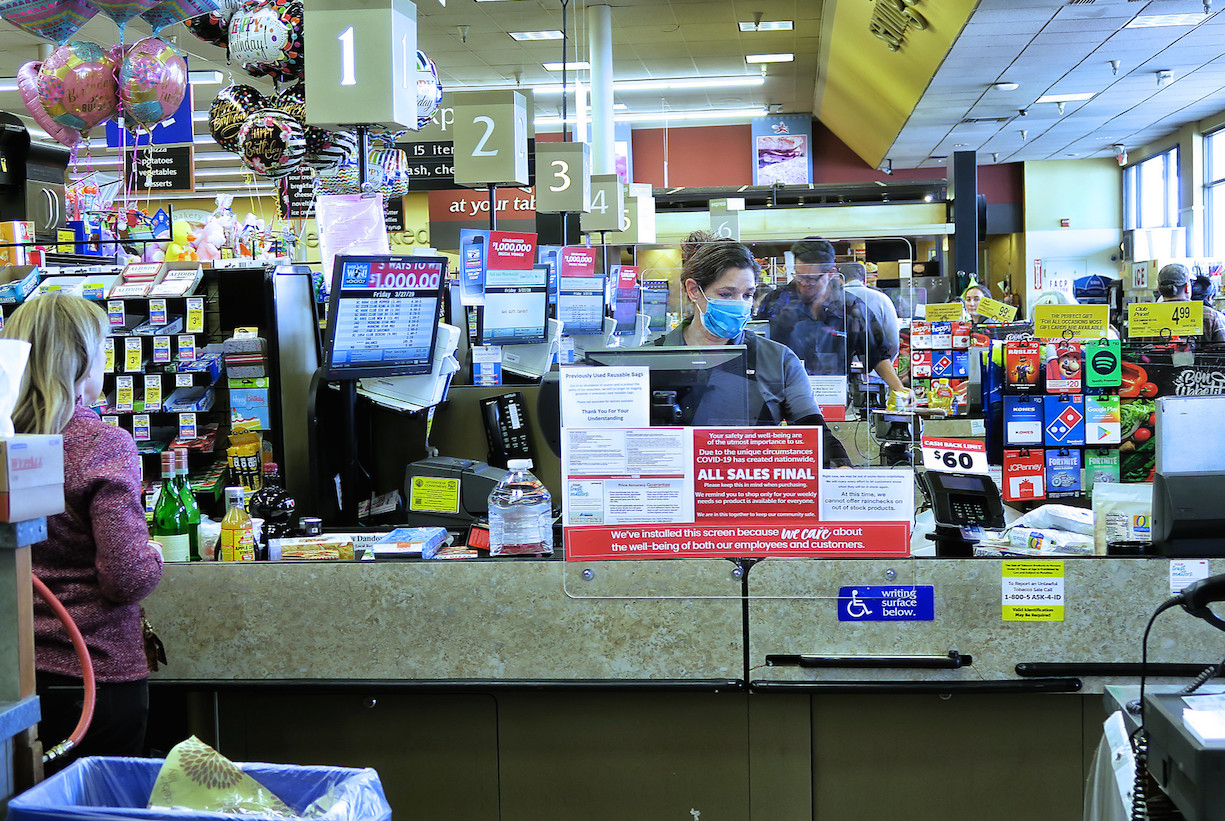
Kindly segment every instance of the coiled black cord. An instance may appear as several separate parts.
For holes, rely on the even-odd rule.
[[[1130,819],[1134,821],[1149,821],[1160,818],[1176,818],[1180,817],[1167,797],[1159,790],[1149,789],[1155,785],[1147,768],[1148,737],[1145,727],[1144,700],[1147,660],[1147,644],[1152,627],[1158,615],[1167,610],[1182,603],[1181,597],[1175,596],[1162,603],[1152,614],[1143,633],[1140,687],[1140,699],[1127,705],[1128,712],[1140,714],[1140,726],[1131,737],[1135,768]],[[1197,680],[1205,674],[1201,673]],[[1216,667],[1208,669],[1215,671]]]

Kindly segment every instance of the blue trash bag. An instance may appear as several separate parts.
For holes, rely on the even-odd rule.
[[[11,800],[8,806],[8,821],[115,821],[122,818],[143,821],[233,820],[236,816],[221,813],[157,808],[147,809],[146,805],[163,761],[159,759],[112,757],[86,757]],[[236,763],[239,768],[265,787],[290,807],[297,817],[307,817],[321,821],[390,821],[391,811],[376,770],[319,766],[252,763]],[[315,801],[328,795],[335,800],[325,812],[302,815]],[[281,819],[285,816],[258,816],[243,814],[245,821],[262,818]]]

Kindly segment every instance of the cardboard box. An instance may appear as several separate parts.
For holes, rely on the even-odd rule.
[[[39,266],[25,265],[15,265],[0,269],[0,304],[20,304],[37,289],[39,281]]]
[[[8,221],[0,223],[0,264],[20,266],[30,264],[29,253],[31,249],[26,247],[13,247],[17,244],[34,242],[35,236],[35,224],[31,221]]]
[[[54,484],[13,491],[0,491],[0,522],[18,522],[63,513],[65,508],[62,484]]]
[[[268,431],[272,429],[269,407],[250,406],[244,407],[232,407],[230,413],[231,428],[235,431]]]
[[[105,300],[110,294],[113,289],[123,281],[123,272],[112,271],[107,273],[96,273],[87,275],[82,285],[82,294],[85,298],[97,301]]]
[[[83,285],[88,277],[81,275],[75,276],[54,276],[43,279],[38,285],[38,294],[44,294],[58,292],[72,294],[79,296],[83,296]]]
[[[153,286],[159,281],[163,267],[162,263],[133,263],[126,266],[122,273],[123,281],[112,288],[109,297],[114,298],[146,297]]]
[[[148,295],[152,297],[165,297],[182,296],[192,293],[202,278],[202,267],[199,261],[173,261],[164,263],[156,283],[150,289]]]
[[[0,491],[20,491],[32,488],[53,485],[62,485],[64,480],[63,461],[63,435],[34,435],[22,434],[7,438],[0,438]]]

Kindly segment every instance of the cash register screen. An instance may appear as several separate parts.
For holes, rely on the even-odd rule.
[[[539,343],[546,341],[548,306],[549,265],[538,264],[527,270],[487,271],[484,289],[484,305],[480,315],[480,345],[509,345]]]
[[[601,334],[603,330],[605,287],[605,277],[601,275],[594,276],[561,276],[560,281],[557,308],[557,317],[563,324],[563,333],[569,336]]]
[[[329,380],[429,374],[439,318],[440,299],[446,278],[447,262],[444,257],[387,255],[369,256],[342,256],[336,256],[330,293],[325,362],[326,375]]]

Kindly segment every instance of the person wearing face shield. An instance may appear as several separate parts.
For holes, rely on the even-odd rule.
[[[760,267],[747,247],[728,238],[702,243],[683,263],[681,288],[694,307],[694,312],[655,344],[665,346],[706,346],[728,344],[745,345],[752,375],[750,416],[758,424],[786,423],[823,426],[823,449],[826,467],[842,467],[851,465],[846,450],[826,424],[814,399],[808,376],[795,353],[785,346],[755,334],[745,328],[752,314],[754,298],[760,274]]]

